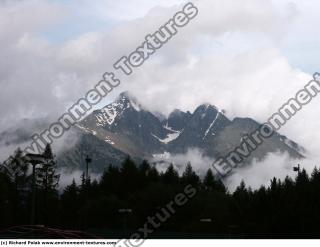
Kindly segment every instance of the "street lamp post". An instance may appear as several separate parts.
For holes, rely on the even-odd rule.
[[[300,164],[298,164],[298,166],[293,167],[293,171],[298,172],[299,174],[300,170]]]
[[[45,156],[41,154],[33,154],[29,153],[25,155],[25,159],[32,167],[32,188],[31,215],[31,223],[32,225],[35,224],[36,220],[36,166],[45,163]]]

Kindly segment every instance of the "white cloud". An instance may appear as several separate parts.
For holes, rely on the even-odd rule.
[[[193,2],[199,9],[199,15],[185,27],[147,62],[129,77],[122,77],[122,86],[113,93],[105,102],[112,100],[121,90],[130,90],[149,108],[167,113],[174,108],[189,110],[204,102],[209,102],[225,109],[230,117],[239,116],[247,116],[263,121],[312,78],[298,67],[294,67],[291,62],[297,66],[304,63],[316,66],[317,57],[312,58],[312,48],[306,55],[298,45],[303,42],[302,49],[308,44],[316,45],[320,35],[312,29],[319,17],[316,6],[320,5],[314,0],[311,4],[297,0],[293,1],[246,0],[236,1],[201,0]],[[82,0],[75,6],[70,3],[33,0],[29,1],[6,1],[0,3],[0,35],[1,54],[0,65],[0,110],[1,114],[0,131],[4,130],[13,123],[26,117],[30,118],[45,117],[55,119],[99,80],[103,72],[112,70],[112,64],[122,56],[128,54],[142,43],[146,34],[155,32],[157,28],[173,16],[176,10],[180,9],[181,1],[149,1],[145,0],[131,1],[96,1]],[[319,109],[316,105],[318,98],[292,120],[288,124],[281,132],[303,145],[312,152],[316,152],[320,145],[319,118]],[[50,32],[56,24],[63,29],[63,24],[72,17],[78,18],[82,21],[94,19],[114,23],[103,30],[93,30],[78,35],[59,43],[54,43],[44,38],[42,32]]]
[[[160,154],[155,155],[154,160],[153,158],[152,162],[156,163],[156,168],[161,172],[165,172],[169,165],[172,164],[179,174],[181,176],[185,170],[186,165],[189,161],[190,162],[195,172],[202,177],[203,177],[210,168],[214,173],[214,169],[212,169],[211,164],[213,164],[214,159],[209,157],[205,156],[201,150],[197,149],[189,149],[186,153],[182,154],[172,154],[168,153]]]
[[[305,160],[298,160],[292,159],[286,154],[274,153],[276,154],[269,154],[266,159],[260,162],[255,161],[249,166],[238,168],[234,170],[232,175],[227,178],[225,182],[231,192],[233,192],[242,180],[249,186],[253,189],[258,189],[262,185],[269,186],[271,180],[275,177],[283,181],[287,175],[288,176],[294,179],[297,174],[298,173],[293,171],[293,167],[295,167],[300,164],[301,169],[305,169],[310,175],[314,168],[319,166],[316,161],[320,157],[311,157]]]

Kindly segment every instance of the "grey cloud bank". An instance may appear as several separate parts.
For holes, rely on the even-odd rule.
[[[175,42],[170,42],[160,52],[145,63],[143,69],[135,69],[126,85],[120,85],[119,89],[129,90],[151,109],[169,112],[174,108],[191,109],[204,102],[209,102],[227,110],[228,116],[249,116],[262,122],[269,116],[307,81],[310,76],[291,64],[287,52],[283,52],[283,47],[288,48],[285,39],[298,43],[302,38],[308,45],[319,38],[319,34],[313,30],[313,24],[318,20],[317,1],[294,1],[296,12],[301,18],[297,19],[288,6],[278,1],[258,0],[224,1],[223,5],[219,0],[203,0],[194,2],[201,13],[194,22],[175,37]],[[20,121],[24,118],[49,117],[57,120],[60,114],[65,111],[67,106],[77,102],[79,95],[84,95],[105,69],[112,66],[114,61],[125,54],[129,55],[144,38],[146,33],[152,33],[170,18],[179,7],[174,5],[182,1],[140,1],[144,12],[132,8],[132,1],[115,2],[107,1],[99,2],[85,1],[76,8],[79,13],[84,10],[103,18],[112,18],[125,7],[132,16],[126,19],[126,13],[121,13],[116,19],[126,20],[106,31],[94,29],[74,36],[57,44],[44,39],[39,33],[50,30],[51,26],[64,20],[65,16],[73,16],[64,6],[44,0],[31,2],[21,1],[8,1],[5,5],[1,2],[0,17],[1,51],[4,59],[0,60],[0,83],[2,87],[0,94],[0,111],[2,115],[0,130],[4,132],[11,123]],[[312,152],[316,152],[320,144],[320,135],[318,130],[320,109],[316,106],[319,102],[316,98],[301,114],[281,129],[282,134],[289,136]],[[295,56],[296,60],[305,61],[305,55],[300,53],[302,47],[296,46],[299,56]],[[311,48],[307,55],[312,54],[313,61],[317,57]],[[297,29],[304,32],[295,35]],[[108,97],[115,97],[111,91]]]
[[[262,124],[259,129],[243,137],[240,145],[231,152],[227,154],[225,158],[218,158],[218,160],[213,163],[213,166],[216,170],[221,176],[225,176],[231,172],[233,168],[241,165],[251,154],[254,151],[264,142],[264,139],[271,137],[275,131],[279,131],[282,126],[283,126],[294,116],[306,105],[310,103],[313,98],[317,96],[320,91],[320,73],[315,73],[312,80],[302,89],[297,92],[294,98],[289,99],[286,103],[281,106],[278,111],[271,116],[268,121]]]
[[[51,144],[54,140],[60,138],[68,130],[80,120],[87,115],[87,113],[116,87],[120,85],[120,80],[116,78],[114,72],[107,72],[102,75],[103,79],[92,89],[86,93],[85,97],[80,99],[68,109],[58,121],[50,125],[50,127],[39,134],[34,134],[32,137],[33,141],[29,146],[24,149],[24,153],[39,153],[43,151],[47,144]],[[194,18],[198,13],[198,9],[191,3],[187,3],[183,8],[183,10],[176,13],[172,19],[171,19],[155,33],[151,35],[150,34],[146,36],[146,40],[141,47],[138,47],[136,51],[129,56],[129,62],[127,63],[128,57],[123,57],[113,65],[115,69],[121,69],[126,75],[130,75],[132,73],[132,69],[129,64],[133,67],[141,66],[156,50],[160,48],[172,37],[177,34],[179,28],[183,27],[188,24],[190,20]],[[162,35],[165,35],[164,40]]]

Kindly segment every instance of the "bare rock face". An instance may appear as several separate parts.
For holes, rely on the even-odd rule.
[[[72,136],[76,136],[78,141],[65,151],[58,155],[58,165],[68,169],[80,169],[84,166],[83,161],[87,153],[92,156],[94,163],[92,169],[97,172],[103,171],[108,164],[119,165],[128,154],[135,160],[140,161],[167,154],[183,154],[192,148],[200,149],[208,157],[217,158],[225,155],[240,145],[243,137],[259,128],[260,124],[251,118],[236,118],[232,120],[228,119],[224,112],[211,104],[203,104],[197,107],[193,113],[183,111],[176,109],[166,117],[159,113],[150,112],[127,92],[120,94],[115,101],[92,113],[71,130]],[[303,148],[286,137],[276,133],[271,137],[267,139],[253,152],[247,160],[249,163],[253,158],[262,160],[268,153],[285,152],[294,158],[301,158],[305,152]],[[32,134],[43,129],[49,124],[39,120],[33,121],[27,120],[20,126],[16,126],[0,134],[2,145],[17,145],[29,139]],[[65,143],[69,141],[66,137]]]

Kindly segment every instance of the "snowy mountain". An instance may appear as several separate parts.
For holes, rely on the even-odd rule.
[[[182,154],[191,148],[197,148],[203,150],[204,154],[210,157],[216,157],[225,155],[236,147],[241,144],[241,139],[243,135],[248,134],[255,130],[259,127],[259,123],[252,119],[248,118],[236,118],[232,121],[226,117],[223,111],[212,105],[208,104],[199,105],[193,113],[180,111],[182,110],[175,109],[167,118],[159,113],[155,114],[147,110],[132,96],[126,92],[120,94],[116,101],[99,110],[95,111],[80,123],[77,131],[81,137],[79,142],[73,151],[69,151],[61,157],[61,163],[65,166],[71,166],[72,160],[70,157],[77,157],[81,151],[91,153],[96,162],[96,170],[98,171],[110,163],[118,165],[127,154],[138,160],[146,159],[165,154]],[[252,158],[263,159],[269,152],[286,152],[291,156],[295,158],[301,158],[304,151],[299,145],[285,137],[277,133],[265,141],[250,157],[249,162]]]
[[[99,173],[109,164],[119,165],[128,154],[137,161],[144,159],[150,160],[156,157],[166,157],[171,154],[184,154],[194,148],[201,150],[205,156],[213,158],[224,156],[240,145],[243,136],[256,130],[260,124],[252,118],[236,118],[232,120],[228,119],[223,110],[209,104],[203,104],[197,107],[194,112],[186,112],[176,109],[166,117],[162,114],[150,112],[133,97],[128,92],[120,94],[116,100],[99,110],[96,110],[71,130],[71,141],[66,137],[64,141],[69,148],[58,154],[58,165],[72,170],[78,168],[83,169],[85,155],[90,154],[94,160],[92,170]],[[262,145],[250,155],[246,162],[250,162],[254,158],[262,160],[269,152],[286,152],[293,158],[302,158],[305,150],[296,143],[282,135],[275,133],[273,136],[264,141]],[[31,135],[42,130],[50,124],[44,120],[39,119],[34,121],[24,120],[22,124],[15,126],[0,134],[0,145],[4,146],[17,145],[29,140]],[[74,144],[75,135],[78,141]]]

